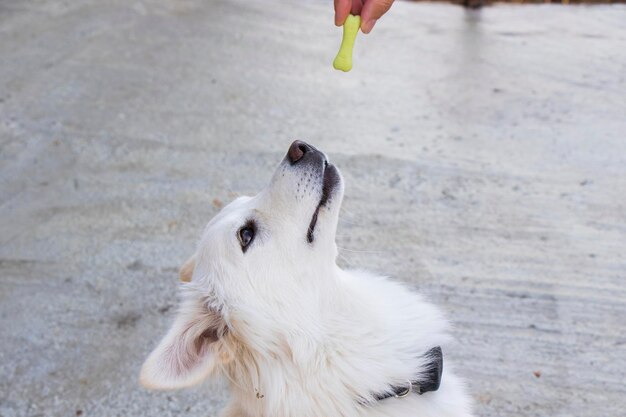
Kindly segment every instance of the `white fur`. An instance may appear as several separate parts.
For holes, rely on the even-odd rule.
[[[145,362],[140,380],[148,388],[171,389],[194,385],[212,373],[229,379],[232,396],[222,415],[226,417],[462,417],[471,415],[471,405],[462,383],[453,373],[445,355],[449,344],[448,326],[440,311],[403,285],[366,272],[341,270],[336,264],[335,234],[343,190],[341,179],[320,211],[312,243],[308,243],[306,236],[311,217],[322,196],[324,164],[320,163],[291,164],[285,159],[279,166],[268,187],[256,196],[240,198],[224,208],[207,226],[197,248],[191,282],[182,284],[182,306],[171,329]],[[413,379],[424,369],[422,355],[434,346],[443,346],[444,368],[440,390],[422,395],[412,394],[404,398],[375,401],[372,396]],[[254,240],[244,254],[238,238],[238,231],[250,219],[259,226]]]

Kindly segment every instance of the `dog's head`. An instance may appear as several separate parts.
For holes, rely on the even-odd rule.
[[[188,386],[201,381],[217,366],[236,359],[243,351],[273,354],[280,351],[293,357],[292,335],[303,334],[302,340],[315,340],[318,329],[311,325],[323,311],[325,294],[332,289],[336,255],[335,234],[343,192],[343,183],[339,172],[318,149],[301,141],[295,141],[276,170],[269,185],[255,197],[240,197],[224,208],[207,225],[194,255],[181,270],[181,280],[190,282],[183,284],[183,300],[177,318],[167,334],[145,362],[141,374],[141,381],[146,387],[166,389]]]

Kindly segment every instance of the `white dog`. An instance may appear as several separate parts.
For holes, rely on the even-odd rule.
[[[362,271],[344,271],[336,265],[335,235],[343,192],[343,182],[339,172],[320,151],[303,142],[295,141],[278,167],[268,187],[254,197],[241,197],[224,208],[206,227],[195,254],[181,270],[182,288],[182,304],[172,327],[143,365],[140,380],[145,387],[157,389],[174,389],[197,384],[213,373],[228,377],[232,394],[223,417],[451,417],[471,416],[471,404],[462,384],[447,365],[442,369],[442,353],[448,344],[447,323],[438,309],[401,284]]]

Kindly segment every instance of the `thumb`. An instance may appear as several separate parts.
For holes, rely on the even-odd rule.
[[[361,29],[363,33],[369,33],[373,27],[376,20],[383,16],[390,8],[394,0],[367,0],[365,3],[361,12],[361,18],[362,22]]]
[[[335,25],[340,26],[344,23],[350,12],[352,5],[352,0],[334,0],[335,16]]]

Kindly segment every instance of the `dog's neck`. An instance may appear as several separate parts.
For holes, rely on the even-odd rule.
[[[336,267],[333,286],[326,286],[322,294],[306,295],[310,302],[299,311],[283,312],[280,317],[256,318],[248,320],[251,326],[233,334],[236,339],[235,356],[223,369],[229,379],[233,393],[239,402],[256,411],[250,415],[261,416],[294,415],[293,409],[307,410],[306,401],[313,401],[309,396],[311,381],[325,381],[314,390],[326,396],[329,402],[328,415],[334,415],[336,409],[358,407],[357,398],[365,398],[373,391],[389,382],[389,375],[380,374],[372,375],[375,370],[361,369],[365,362],[377,363],[386,370],[411,365],[399,363],[400,357],[388,358],[387,351],[383,346],[387,335],[372,333],[372,324],[383,321],[376,315],[377,307],[342,280],[343,271]],[[354,374],[363,376],[361,384],[355,382]]]

